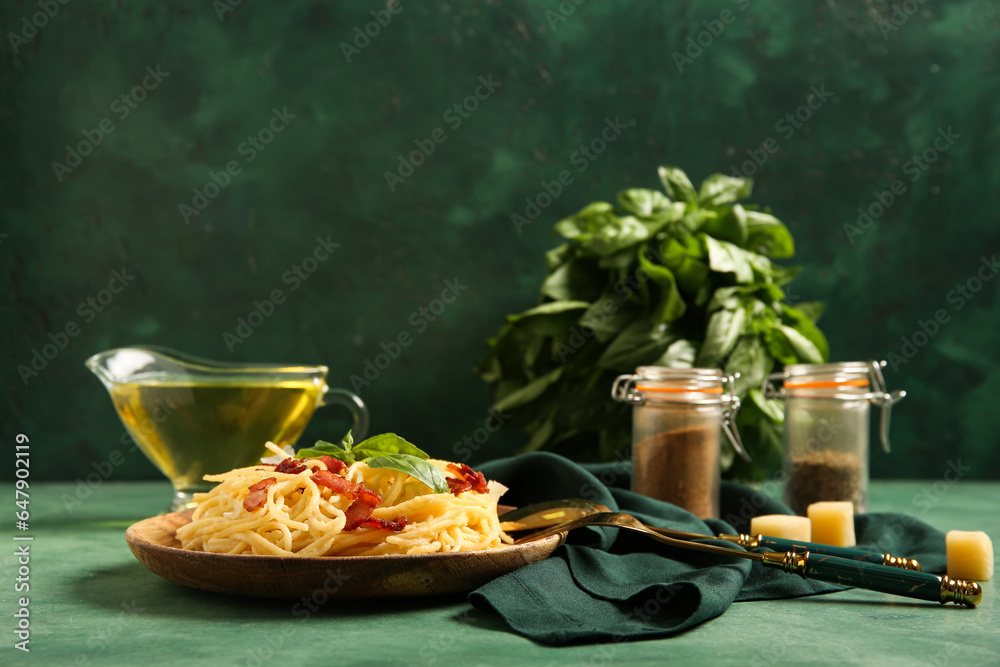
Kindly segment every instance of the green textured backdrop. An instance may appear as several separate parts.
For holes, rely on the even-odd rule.
[[[33,478],[75,479],[123,450],[114,478],[156,477],[152,465],[120,444],[122,428],[103,389],[82,365],[88,355],[113,346],[153,342],[214,359],[326,363],[332,384],[345,386],[401,332],[414,340],[361,394],[371,406],[375,431],[396,430],[440,457],[456,457],[456,444],[483,426],[489,400],[472,369],[505,314],[531,306],[544,273],[543,251],[553,246],[552,223],[595,199],[608,199],[625,186],[656,187],[656,165],[678,164],[698,180],[713,172],[754,171],[754,202],[770,206],[792,228],[804,273],[790,286],[794,299],[828,301],[823,327],[836,361],[892,356],[887,382],[911,394],[894,412],[894,454],[873,453],[874,476],[940,478],[953,460],[972,468],[969,477],[1000,478],[996,399],[1000,386],[998,281],[975,282],[980,267],[1000,249],[1000,3],[983,0],[940,2],[619,1],[291,2],[265,6],[235,0],[68,3],[7,0],[0,9],[0,151],[0,329],[2,442],[23,431],[32,438]],[[531,225],[516,230],[511,218],[564,169],[574,178]],[[223,338],[276,288],[288,298],[239,346]],[[339,437],[348,422],[333,408],[318,412],[304,439]],[[34,355],[72,323],[80,329],[37,374],[26,373]],[[286,273],[316,249],[319,237],[340,245],[303,280]],[[517,433],[497,433],[474,454],[474,461],[512,452],[525,440]],[[127,283],[100,312],[88,305],[115,275],[124,271]],[[432,321],[420,314],[448,285],[459,283],[458,296]],[[579,151],[616,121],[623,128],[599,155]],[[399,158],[423,145],[429,153],[413,171],[399,171]],[[212,174],[226,186],[198,201]],[[859,207],[873,211],[872,221],[858,226]],[[250,143],[270,122],[279,132]],[[79,161],[66,151],[82,143]]]

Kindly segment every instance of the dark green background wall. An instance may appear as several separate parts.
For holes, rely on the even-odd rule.
[[[715,171],[730,173],[756,154],[754,203],[769,205],[793,230],[804,272],[791,286],[792,299],[828,301],[822,325],[836,361],[900,355],[887,374],[889,385],[911,393],[895,412],[892,456],[873,453],[874,476],[940,478],[951,459],[973,467],[969,477],[1000,478],[996,399],[1000,389],[998,280],[965,295],[957,293],[1000,248],[1000,2],[983,0],[943,2],[789,2],[507,1],[403,2],[367,42],[357,36],[388,3],[299,1],[268,4],[183,1],[68,3],[48,19],[37,2],[8,0],[0,8],[0,148],[0,337],[2,442],[22,431],[32,437],[35,477],[74,479],[119,450],[122,428],[102,387],[82,366],[86,356],[109,347],[153,342],[211,358],[326,363],[332,384],[343,386],[403,331],[414,341],[361,395],[371,405],[376,431],[395,430],[443,458],[487,419],[488,392],[471,370],[506,313],[528,308],[544,275],[543,252],[555,244],[551,224],[595,199],[608,199],[625,186],[656,187],[656,165],[678,164],[698,180]],[[288,298],[244,343],[228,348],[223,336],[276,288]],[[510,219],[564,169],[574,181],[520,234]],[[18,369],[72,321],[80,330],[37,375],[22,376]],[[295,290],[282,276],[314,251],[319,236],[341,245]],[[195,216],[178,210],[232,160],[241,171]],[[445,137],[414,172],[390,189],[385,173],[399,167],[399,155]],[[348,422],[334,408],[318,412],[304,439],[339,437]],[[413,315],[440,295],[449,280],[468,287],[431,323]],[[116,270],[136,277],[99,313],[85,303],[107,286]],[[900,195],[865,228],[847,228],[897,179]],[[626,127],[593,161],[573,154],[617,120]],[[493,435],[475,459],[513,452],[525,440],[516,432]],[[114,478],[157,476],[141,454],[128,451]],[[101,141],[69,172],[52,166],[88,135]],[[286,125],[261,151],[242,144],[270,123],[276,108]],[[469,114],[449,113],[485,80],[500,83]],[[145,79],[149,89],[133,110],[117,100]],[[917,334],[939,309],[948,317],[932,337]],[[910,161],[928,150],[926,170]]]

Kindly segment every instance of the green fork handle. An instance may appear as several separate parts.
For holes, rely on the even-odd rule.
[[[982,598],[982,589],[977,583],[936,576],[932,574],[854,560],[847,560],[833,556],[808,553],[789,552],[784,553],[776,552],[763,553],[762,564],[766,567],[778,568],[808,578],[935,602],[960,604],[970,607],[978,606]]]

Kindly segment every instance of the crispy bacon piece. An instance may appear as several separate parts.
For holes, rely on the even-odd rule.
[[[361,483],[355,483],[338,474],[329,470],[317,470],[312,473],[312,479],[316,484],[330,489],[334,492],[345,497],[353,499],[345,514],[346,522],[344,530],[349,531],[366,525],[372,527],[390,530],[397,532],[402,530],[406,524],[406,517],[390,520],[384,520],[371,517],[372,512],[382,499],[377,493],[367,488]],[[346,470],[347,466],[335,459],[329,459],[338,463]],[[325,464],[329,457],[321,457]],[[336,465],[327,463],[328,466]]]
[[[248,490],[249,492],[243,502],[244,509],[248,512],[252,512],[262,507],[266,504],[267,496],[267,489],[277,481],[275,477],[269,477],[258,482],[250,486]]]
[[[328,470],[333,473],[340,473],[347,470],[348,466],[343,462],[330,456],[323,456],[318,459],[325,464],[327,469]]]
[[[457,496],[461,493],[472,489],[471,484],[464,479],[456,478],[446,478],[450,492]]]
[[[353,488],[355,485],[344,477],[328,471],[315,471],[312,475],[312,480],[317,484],[328,488],[341,495],[349,495],[353,498]]]
[[[307,469],[307,467],[302,460],[289,457],[280,462],[275,469],[276,472],[292,474],[297,474]]]
[[[355,528],[364,525],[376,528],[389,530],[396,532],[403,530],[407,523],[407,519],[403,517],[388,520],[375,518],[370,516],[360,520],[358,524]]]
[[[362,484],[357,484],[354,490],[355,496],[357,500],[373,507],[377,506],[381,501],[381,497],[375,492],[370,490]]]
[[[355,499],[345,512],[346,523],[344,530],[350,531],[355,529],[362,525],[362,522],[369,518],[375,507],[359,499]]]
[[[487,481],[482,473],[474,470],[466,464],[460,464],[448,463],[448,469],[456,473],[459,478],[447,478],[450,490],[456,496],[465,491],[471,490],[481,493],[488,493]]]

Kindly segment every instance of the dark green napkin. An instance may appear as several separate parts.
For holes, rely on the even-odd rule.
[[[732,602],[794,597],[831,592],[844,587],[805,579],[746,560],[675,549],[635,533],[604,528],[574,530],[552,557],[498,578],[469,595],[476,608],[490,609],[501,615],[513,630],[536,641],[554,645],[670,637],[723,613]],[[721,520],[703,521],[684,510],[628,491],[631,469],[628,462],[579,465],[557,455],[542,452],[491,462],[481,467],[487,478],[496,479],[510,488],[502,502],[517,506],[564,498],[584,498],[630,514],[651,525],[704,534],[748,532],[750,518],[762,514],[793,514],[787,507],[744,486],[724,482],[721,497]],[[943,572],[946,563],[944,534],[905,514],[872,514],[855,517],[859,544],[920,560],[924,571]]]

